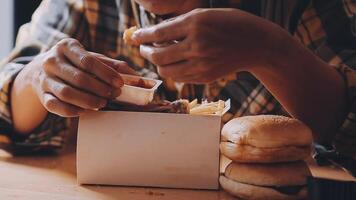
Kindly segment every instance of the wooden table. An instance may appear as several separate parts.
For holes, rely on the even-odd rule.
[[[58,155],[37,156],[17,157],[13,157],[2,155],[0,159],[0,200],[22,199],[51,200],[101,200],[152,200],[185,200],[189,199],[200,200],[232,200],[233,198],[224,192],[220,191],[192,190],[169,189],[151,188],[127,187],[95,186],[81,186],[76,183],[76,158],[74,144],[64,150],[65,151]]]
[[[89,199],[112,200],[116,199],[125,200],[139,200],[143,199],[148,200],[152,199],[159,200],[184,200],[189,199],[200,200],[230,200],[235,199],[222,191],[185,190],[171,189],[149,188],[127,187],[95,186],[81,186],[76,183],[76,161],[74,145],[70,145],[64,152],[57,156],[41,156],[19,157],[10,157],[5,155],[1,157],[0,164],[0,199],[12,200],[13,199],[33,199],[40,200],[44,199],[59,200],[76,200]],[[329,168],[324,168],[311,165],[313,175],[321,177],[326,177],[347,180],[356,180],[349,175],[340,170]]]

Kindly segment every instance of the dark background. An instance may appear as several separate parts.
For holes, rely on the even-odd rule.
[[[31,19],[32,14],[39,5],[41,2],[41,0],[14,0],[14,31],[13,29],[14,37],[12,38],[16,38],[18,31],[19,27],[25,23],[29,22]]]

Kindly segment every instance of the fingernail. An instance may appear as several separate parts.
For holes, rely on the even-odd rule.
[[[122,79],[120,78],[115,78],[112,83],[115,87],[120,88],[122,87],[124,83]]]
[[[120,89],[115,89],[117,88],[113,89],[111,95],[112,93],[111,97],[114,98],[118,97],[120,95],[121,91]]]
[[[140,43],[138,39],[139,37],[139,35],[134,33],[131,37],[131,39],[133,43],[133,45],[138,46],[140,45]]]
[[[132,40],[136,40],[137,36],[138,38],[138,33],[139,35],[141,30],[139,29],[134,32],[133,33],[131,37]]]
[[[94,110],[98,110],[105,107],[107,104],[107,100],[101,100],[99,104],[99,107],[98,108],[94,108]]]

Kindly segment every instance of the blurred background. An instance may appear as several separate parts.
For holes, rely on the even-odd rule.
[[[11,50],[13,47],[17,33],[18,29],[21,25],[30,21],[33,11],[37,8],[41,1],[42,0],[1,0],[0,13],[0,25],[1,29],[0,34],[0,59],[4,58]]]

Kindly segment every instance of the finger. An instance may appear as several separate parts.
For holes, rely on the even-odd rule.
[[[108,98],[113,98],[117,97],[120,93],[120,89],[114,88],[95,78],[89,74],[76,68],[70,64],[65,61],[61,60],[54,63],[46,63],[44,68],[46,72],[55,76],[75,87],[86,91],[101,97]]]
[[[198,63],[193,60],[189,60],[191,61],[187,61],[179,62],[174,64],[162,66],[158,66],[157,69],[160,76],[166,78],[170,78],[175,81],[178,82],[188,83],[195,84],[203,84],[211,82],[211,73],[217,73],[215,72],[211,72],[207,71],[205,67],[199,67],[202,65],[196,64]]]
[[[44,93],[42,98],[43,104],[47,111],[63,117],[77,117],[82,113],[84,112],[84,109],[80,108],[76,106],[71,105],[60,100],[53,95],[49,93]]]
[[[212,82],[205,78],[207,77],[200,75],[190,75],[186,76],[173,79],[174,81],[183,83],[192,84],[205,84],[210,82]]]
[[[106,106],[107,102],[105,99],[96,96],[88,93],[83,92],[68,85],[67,85],[60,80],[56,78],[46,78],[45,81],[43,90],[47,92],[52,94],[60,100],[66,103],[85,109],[97,110]]]
[[[212,82],[218,79],[220,77],[218,76],[219,72],[215,71],[205,71],[203,72],[197,73],[183,76],[174,78],[173,80],[177,82],[179,82],[191,84],[207,84]]]
[[[116,70],[116,71],[120,73],[133,75],[137,75],[139,74],[126,63],[126,62],[109,58],[110,57],[102,56],[98,56],[97,58],[102,62],[107,65],[111,67]]]
[[[170,78],[174,79],[181,78],[187,76],[193,75],[198,72],[195,68],[196,68],[192,61],[181,61],[183,62],[179,62],[172,64],[161,66],[157,66],[157,69],[160,76],[166,78]]]
[[[198,76],[194,75],[184,75],[186,76],[173,77],[172,80],[176,82],[185,83],[190,83]]]
[[[185,22],[186,17],[178,17],[171,20],[161,22],[161,23],[156,25],[145,28],[138,29],[138,30],[133,33],[132,38],[136,43],[141,44],[158,43],[167,42],[175,40],[181,40],[181,39],[186,37],[188,30],[187,22]]]
[[[186,60],[189,58],[188,51],[189,47],[185,41],[175,43],[168,46],[162,47],[157,47],[145,45],[140,45],[140,53],[141,55],[152,63],[159,66],[171,64]]]
[[[99,61],[96,57],[92,55],[83,48],[80,43],[75,40],[67,40],[59,43],[58,46],[59,50],[76,66],[87,72],[92,74],[96,76],[101,80],[109,84],[119,88],[123,86],[123,80],[117,71],[110,67],[104,63]]]

